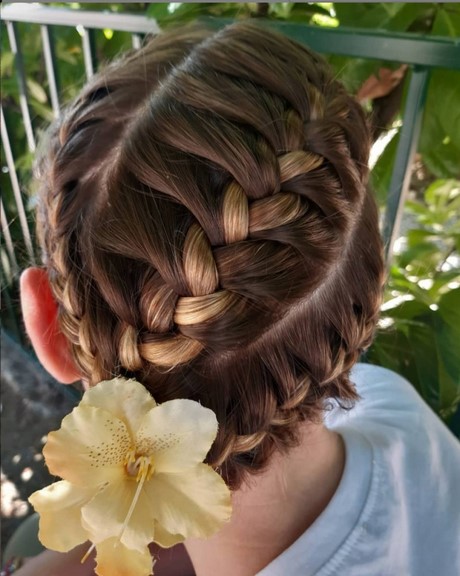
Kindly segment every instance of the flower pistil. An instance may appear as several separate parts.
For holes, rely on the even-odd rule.
[[[136,477],[136,481],[138,484],[134,497],[129,509],[118,538],[121,540],[127,526],[130,521],[144,484],[147,481],[151,478],[154,472],[154,462],[153,455],[145,456],[136,456],[135,450],[130,450],[127,455],[125,462],[126,470],[129,476]]]
[[[128,475],[132,477],[136,477],[136,482],[143,482],[150,479],[155,471],[153,455],[145,456],[137,456],[135,450],[130,450],[125,459],[125,465]]]

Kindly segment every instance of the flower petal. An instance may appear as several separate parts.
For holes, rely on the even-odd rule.
[[[135,380],[131,379],[129,380],[120,377],[109,381],[103,381],[85,392],[79,406],[88,405],[104,409],[111,413],[125,423],[132,437],[134,437],[143,416],[155,407],[156,403],[144,386]]]
[[[159,405],[144,416],[136,437],[136,450],[141,453],[154,455],[155,468],[156,472],[178,472],[202,462],[205,458],[217,434],[217,421],[214,412],[193,401],[184,399],[176,399]]]
[[[149,550],[146,546],[142,552],[129,549],[114,538],[97,544],[96,548],[97,554],[96,558],[97,564],[95,571],[98,576],[150,576],[153,572],[153,560]]]
[[[79,406],[63,419],[60,430],[49,433],[43,452],[48,467],[51,473],[80,486],[97,486],[117,478],[124,474],[124,461],[127,453],[132,445],[131,438],[124,423],[105,410],[88,406]]]
[[[184,541],[184,537],[179,534],[172,534],[167,531],[162,525],[155,521],[154,524],[154,540],[157,544],[163,548],[169,548],[175,545]]]
[[[208,537],[217,531],[231,516],[231,500],[230,491],[221,477],[208,466],[204,464],[200,464],[194,468],[189,469],[182,474],[155,474],[146,487],[152,498],[156,498],[156,519],[169,534],[180,534],[185,538],[194,537],[203,538]]]
[[[141,490],[133,513],[127,525],[123,531],[123,527],[136,494],[139,485],[134,478],[127,477],[111,483],[97,494],[82,510],[83,523],[91,535],[91,540],[96,543],[112,538],[120,539],[123,544],[140,552],[154,539],[154,501],[144,488],[150,481],[146,482]]]
[[[39,528],[39,540],[47,548],[60,552],[66,552],[88,540],[88,534],[81,525],[81,507],[89,501],[94,495],[94,490],[77,487],[66,481],[59,481],[33,493],[28,499],[40,515]]]

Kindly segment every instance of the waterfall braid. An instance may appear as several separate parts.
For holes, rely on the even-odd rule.
[[[38,215],[38,231],[64,334],[70,341],[77,366],[92,384],[119,374],[138,378],[160,402],[175,398],[192,398],[215,410],[220,424],[219,435],[207,459],[236,489],[249,471],[256,472],[265,466],[273,450],[293,446],[299,421],[319,421],[330,397],[350,406],[357,396],[348,372],[371,341],[378,314],[383,280],[382,254],[375,204],[367,189],[369,135],[362,109],[334,78],[324,61],[307,49],[254,23],[236,23],[217,33],[193,27],[161,34],[140,50],[128,55],[93,78],[52,131],[40,165],[41,199]]]

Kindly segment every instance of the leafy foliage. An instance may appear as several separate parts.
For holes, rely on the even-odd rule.
[[[424,175],[420,185],[415,178],[411,199],[406,206],[403,235],[391,267],[380,329],[368,359],[401,372],[413,383],[428,402],[460,436],[460,271],[460,230],[458,220],[460,209],[460,79],[459,73],[438,68],[431,76],[418,152],[418,162]],[[238,19],[257,17],[323,26],[345,26],[460,38],[460,5],[452,3],[376,3],[284,2],[280,3],[230,2],[184,3],[71,3],[70,8],[91,10],[145,14],[165,28],[206,16],[214,16]],[[29,191],[33,154],[28,150],[19,102],[19,94],[14,57],[10,49],[7,33],[1,35],[1,66],[2,102],[18,174],[23,190]],[[39,136],[53,116],[38,24],[18,24],[16,28],[23,55],[29,103],[35,133]],[[85,79],[81,32],[78,27],[54,27],[52,31],[61,88],[61,102],[69,101],[77,94]],[[373,184],[381,206],[385,204],[398,143],[405,98],[405,88],[392,127],[393,138],[381,143],[380,154],[373,170]],[[363,83],[383,67],[396,69],[395,63],[332,55],[329,59],[337,74],[349,90],[356,93]],[[20,268],[28,264],[7,168],[0,175],[5,207]],[[128,33],[106,30],[94,34],[96,61],[101,63],[132,47],[132,38]],[[7,306],[2,312],[2,324],[14,331],[17,322],[11,312],[17,303],[16,278],[2,240],[1,253],[3,290]],[[67,1],[52,5],[69,7]],[[29,209],[33,203],[33,194],[29,194]]]
[[[423,200],[413,200],[406,203],[408,228],[399,243],[401,247],[392,264],[380,324],[381,328],[369,354],[369,360],[388,367],[404,375],[414,384],[425,399],[440,416],[450,423],[455,432],[460,436],[459,417],[460,393],[460,357],[458,345],[460,341],[460,223],[458,217],[460,210],[460,180],[436,180],[426,189]]]

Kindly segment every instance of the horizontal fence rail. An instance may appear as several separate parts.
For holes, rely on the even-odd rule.
[[[460,40],[341,27],[337,28],[326,28],[308,25],[259,19],[258,21],[274,28],[285,35],[322,53],[403,63],[411,66],[411,71],[401,130],[388,198],[383,230],[388,262],[391,258],[393,244],[399,233],[399,228],[409,184],[412,163],[417,146],[431,70],[435,68],[448,68],[460,71]],[[26,74],[16,26],[24,23],[37,25],[40,32],[50,99],[54,116],[59,117],[61,102],[61,89],[58,63],[55,56],[53,30],[57,25],[77,28],[80,34],[85,74],[87,79],[91,78],[98,68],[95,53],[95,35],[98,30],[108,29],[131,34],[132,48],[140,49],[144,35],[158,33],[160,28],[155,20],[145,16],[58,8],[33,4],[14,3],[2,5],[1,17],[6,27],[11,50],[14,55],[19,94],[19,101],[29,152],[35,152],[36,141],[29,109]],[[17,176],[9,138],[2,111],[2,140],[5,157],[17,208],[17,215],[26,251],[30,262],[34,261],[33,245]],[[16,275],[19,269],[8,224],[7,205],[1,204],[1,226],[10,269]],[[216,30],[233,22],[229,19],[205,17],[199,20]],[[5,276],[4,264],[2,260],[2,276]]]
[[[123,14],[116,14],[108,12],[100,12],[41,6],[35,4],[15,3],[4,5],[1,11],[1,18],[5,21],[22,22],[32,24],[58,25],[74,27],[81,25],[86,28],[95,29],[109,29],[139,34],[156,33],[161,31],[155,19],[139,15]]]
[[[281,22],[283,23],[275,23],[275,28],[297,41],[304,42],[308,37],[308,45],[315,50],[327,54],[337,54],[361,58],[383,60],[433,68],[446,68],[460,70],[460,39],[450,39],[442,37],[429,36],[419,36],[415,34],[401,33],[392,33],[376,30],[371,31],[355,28],[340,27],[336,28],[322,28]]]
[[[325,53],[370,59],[384,60],[422,66],[447,68],[460,70],[460,39],[449,39],[442,37],[426,36],[404,33],[389,33],[384,31],[345,27],[329,28],[286,22],[275,22],[270,20],[266,23],[293,39],[302,43],[307,43],[312,49]],[[154,19],[143,16],[56,8],[17,3],[6,5],[2,10],[2,20],[8,21],[70,26],[75,27],[79,25],[91,29],[110,29],[141,34],[153,34],[159,32],[160,28]],[[219,28],[232,23],[232,19],[206,17],[199,20],[212,26]]]

